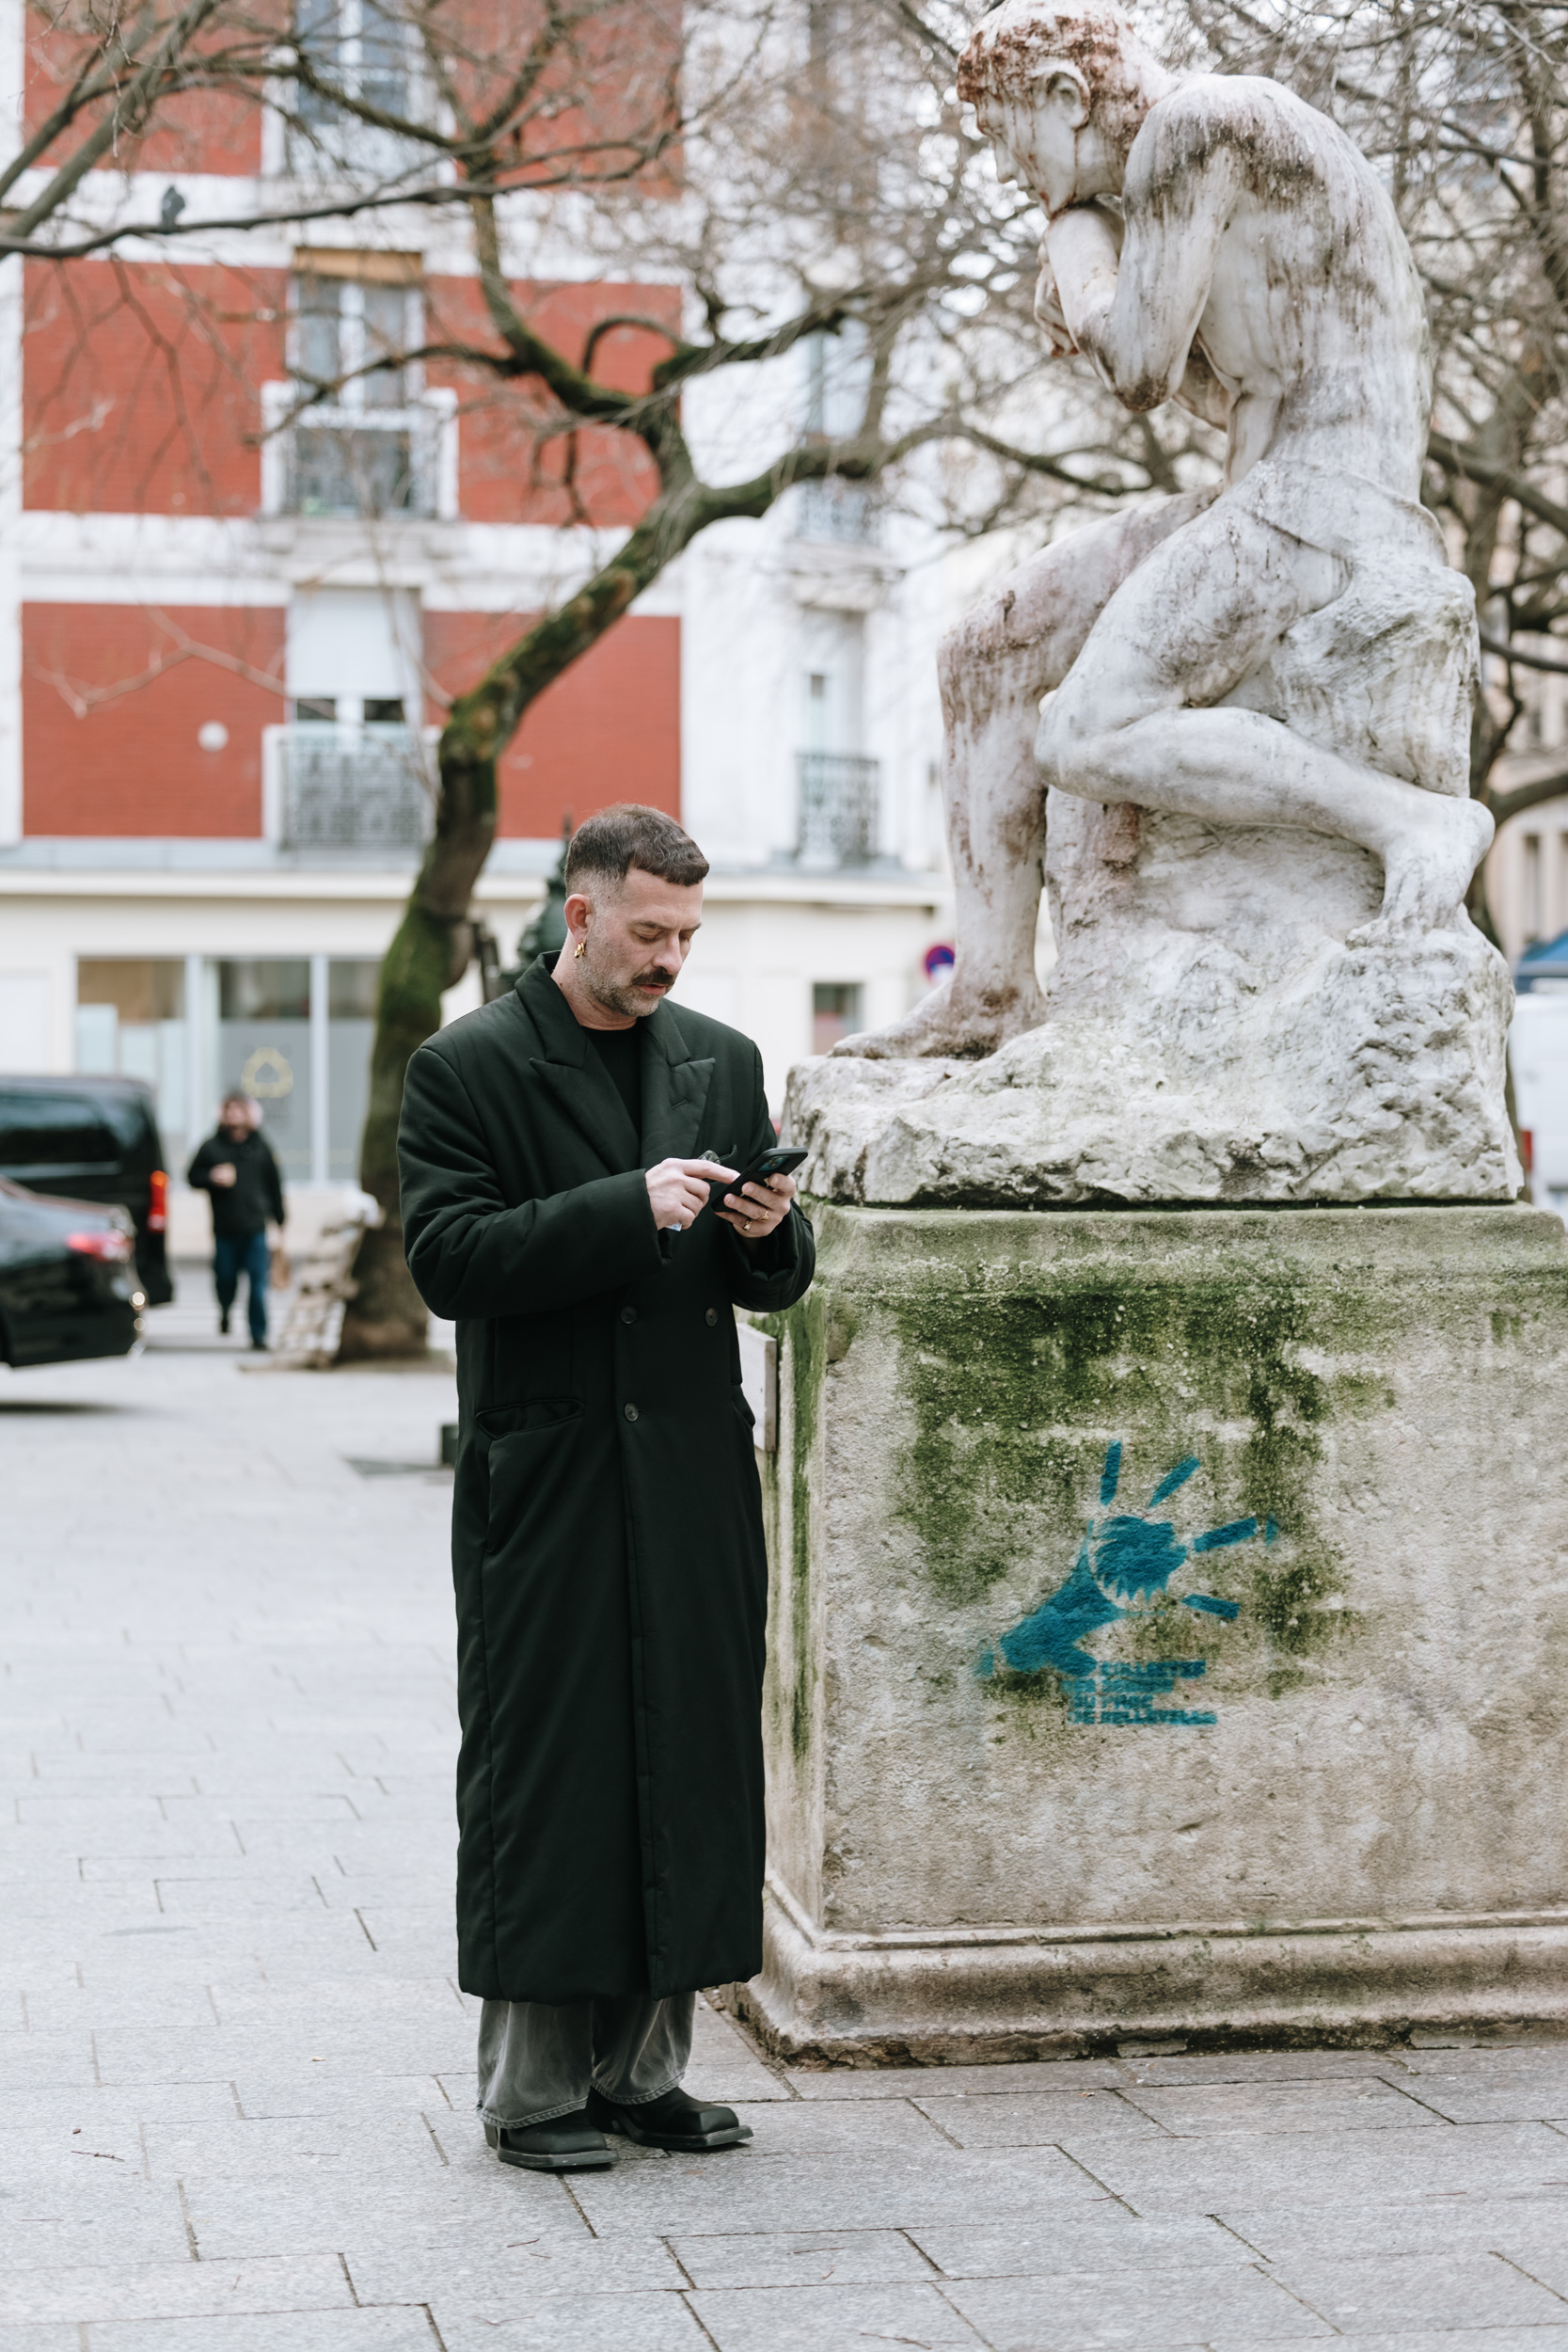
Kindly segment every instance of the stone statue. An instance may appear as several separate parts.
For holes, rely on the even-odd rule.
[[[834,1049],[863,1063],[860,1078],[819,1066],[795,1087],[794,1120],[817,1143],[816,1186],[872,1200],[1512,1194],[1518,1178],[1501,1100],[1508,976],[1462,911],[1466,886],[1494,828],[1467,787],[1468,730],[1480,663],[1472,592],[1418,499],[1433,385],[1420,284],[1386,191],[1343,132],[1284,87],[1261,77],[1166,74],[1107,0],[1002,0],[974,33],[958,78],[1005,174],[1037,194],[1049,216],[1035,310],[1057,356],[1082,355],[1133,413],[1175,400],[1227,432],[1224,486],[1142,505],[1065,536],[1018,571],[944,642],[941,659],[958,936],[952,978],[898,1025]],[[1044,994],[1034,967],[1043,852],[1059,962]]]

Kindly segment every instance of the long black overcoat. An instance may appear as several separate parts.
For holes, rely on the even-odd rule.
[[[460,1708],[458,1921],[461,1985],[472,1995],[554,2003],[643,1991],[657,1994],[750,1978],[760,1968],[764,1825],[760,1714],[767,1575],[751,1416],[742,1395],[732,1305],[777,1311],[803,1295],[815,1267],[812,1229],[798,1208],[756,1253],[707,1209],[680,1235],[656,1230],[642,1172],[661,1159],[715,1150],[732,1168],[773,1140],[757,1049],[736,1031],[667,1002],[641,1024],[641,1135],[541,957],[508,995],[452,1024],[418,1050],[407,1072],[400,1137],[403,1219],[411,1272],[431,1311],[457,1322],[460,1432],[453,1512]]]

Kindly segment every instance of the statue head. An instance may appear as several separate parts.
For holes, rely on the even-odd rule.
[[[1002,0],[979,23],[958,64],[958,97],[974,106],[982,135],[992,142],[1003,177],[1021,181],[1039,196],[1053,215],[1074,202],[1119,191],[1128,152],[1151,104],[1172,86],[1120,9],[1106,0]]]

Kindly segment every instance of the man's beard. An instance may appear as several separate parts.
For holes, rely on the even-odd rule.
[[[617,982],[596,972],[593,948],[590,945],[583,977],[590,993],[602,1009],[633,1018],[646,1017],[655,1007],[649,1007],[633,995],[636,987],[657,987],[666,995],[673,984],[667,975],[651,967],[633,976],[630,981]]]

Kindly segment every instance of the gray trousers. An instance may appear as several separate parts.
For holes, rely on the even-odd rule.
[[[655,2101],[680,2082],[691,2051],[695,1994],[688,1992],[658,1999],[637,1994],[557,2005],[487,2000],[483,2003],[478,2049],[479,2112],[486,2122],[515,2131],[581,2109],[591,2086],[621,2106]]]

